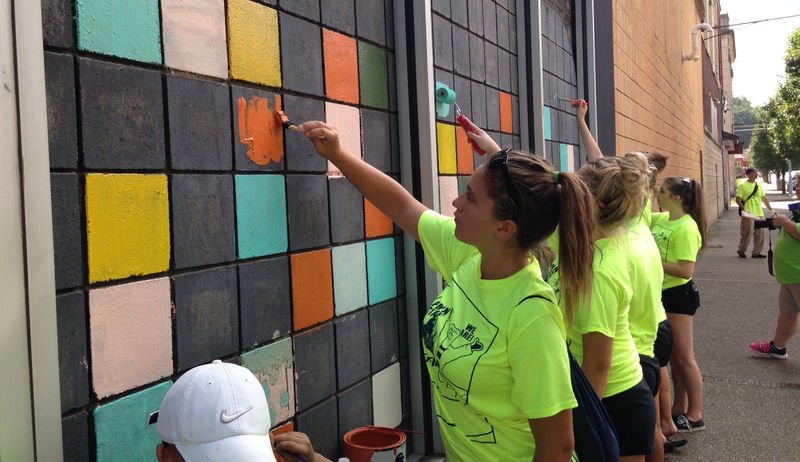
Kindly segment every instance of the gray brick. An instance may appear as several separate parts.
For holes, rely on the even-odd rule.
[[[86,411],[82,411],[75,414],[62,418],[62,438],[63,460],[69,462],[90,460],[89,437],[88,415]]]
[[[471,118],[472,116],[471,87],[468,79],[457,76],[455,76],[453,89],[456,93],[457,102],[464,114]]]
[[[555,49],[555,64],[553,68],[552,67],[552,72],[559,77],[562,78],[564,77],[563,73],[564,63],[564,52],[561,48],[557,47]]]
[[[45,44],[53,47],[66,48],[71,48],[73,44],[73,21],[72,0],[42,0],[41,4],[42,12],[43,40]]]
[[[434,64],[437,66],[447,70],[453,70],[453,48],[451,26],[449,22],[437,15],[433,15],[432,21],[433,43],[433,50]]]
[[[498,54],[498,48],[493,44],[486,42],[485,45],[485,55],[486,77],[486,84],[494,87],[498,87],[499,81]]]
[[[542,11],[545,15],[546,24],[545,31],[545,35],[552,40],[555,41],[555,15],[551,8],[543,5]]]
[[[372,369],[373,373],[378,372],[397,360],[399,356],[397,316],[397,301],[394,299],[376,305],[369,308],[370,326],[370,341]]]
[[[58,344],[61,408],[61,413],[81,407],[89,403],[88,357],[87,351],[86,316],[85,300],[83,292],[78,291],[56,296],[56,310],[58,330]]]
[[[178,170],[230,170],[232,166],[232,157],[231,108],[229,104],[229,91],[227,85],[213,82],[191,79],[176,75],[166,75],[167,85],[171,167]]]
[[[512,14],[509,19],[509,49],[513,54],[517,53],[517,18]]]
[[[287,192],[288,227],[290,239],[290,250],[297,250],[328,245],[330,241],[330,234],[328,214],[328,204],[327,177],[323,175],[286,175]]]
[[[497,5],[507,10],[509,8],[508,5],[508,0],[496,0]],[[498,12],[500,9],[502,8],[498,8]]]
[[[393,114],[390,114],[390,139],[391,153],[392,173],[399,175],[400,171],[399,146],[399,129],[397,115]]]
[[[338,395],[338,426],[339,430],[338,439],[340,443],[340,453],[344,452],[343,438],[347,432],[363,426],[371,425],[373,421],[372,394],[372,387],[371,380],[367,379]]]
[[[339,366],[337,369],[338,389],[345,389],[360,380],[369,376],[371,369],[371,357],[369,343],[369,318],[367,310],[360,310],[346,315],[334,321],[336,341],[336,361]]]
[[[386,16],[383,2],[374,0],[356,0],[356,20],[358,36],[381,45],[385,44],[386,31],[385,22]]]
[[[486,94],[487,120],[487,126],[489,130],[500,130],[500,112],[499,93],[495,88],[486,87]]]
[[[275,97],[275,93],[233,85],[231,87],[231,104],[233,116],[234,138],[234,169],[241,171],[279,171],[284,169],[284,157],[277,163],[271,163],[263,166],[255,164],[247,155],[247,147],[244,143],[240,142],[240,136],[239,129],[238,100],[243,97],[245,101],[249,101],[253,98],[267,98],[269,103],[269,107],[274,108]]]
[[[162,85],[160,72],[126,65],[103,62],[87,58],[79,58],[79,69],[80,73],[83,155],[85,167],[92,169],[163,169],[165,165],[164,122]]]
[[[73,59],[71,55],[44,52],[44,62],[46,85],[48,136],[49,155],[51,168],[77,168],[78,158],[77,131],[77,117]],[[43,9],[47,8],[43,4]]]
[[[411,417],[411,412],[410,385],[410,380],[408,358],[400,361],[401,391],[401,403],[402,413],[404,420]]]
[[[390,129],[389,125],[390,123],[389,114],[385,112],[363,109],[361,112],[362,134],[362,144],[364,155],[364,160],[385,173],[391,173],[391,153],[390,138],[386,136]]]
[[[296,419],[297,421],[297,430],[307,434],[309,438],[313,443],[315,452],[320,454],[331,460],[336,460],[339,453],[337,398],[333,397],[311,409],[298,415]]]
[[[516,96],[512,96],[512,113],[513,133],[520,133],[520,115],[519,98]]]
[[[484,32],[484,38],[493,43],[497,43],[497,29],[496,6],[493,0],[483,0],[483,10]]]
[[[551,72],[550,57],[550,51],[552,47],[552,42],[551,42],[543,36],[541,43],[542,43],[542,70],[547,72]]]
[[[400,297],[397,302],[398,306],[398,344],[400,357],[405,357],[409,355],[408,342],[408,330],[407,309],[405,297]]]
[[[284,134],[286,150],[286,167],[288,171],[327,172],[327,161],[314,150],[313,146],[304,135],[285,129]],[[325,120],[325,107],[322,101],[286,94],[283,98],[283,108],[294,124],[309,120]]]
[[[451,20],[465,28],[469,26],[469,19],[467,5],[467,0],[451,0]]]
[[[237,279],[236,269],[233,265],[174,276],[175,317],[177,352],[177,369],[183,371],[200,364],[207,363],[215,359],[235,353],[239,346],[239,333]]]
[[[364,239],[364,214],[363,197],[347,179],[341,178],[330,178],[328,182],[331,208],[331,235],[333,243],[344,243]]]
[[[283,88],[317,96],[324,96],[322,48],[321,33],[319,26],[284,13],[280,13],[280,33]]]
[[[354,0],[326,0],[321,2],[321,20],[324,25],[334,29],[342,31],[350,35],[355,35],[355,17]]]
[[[509,20],[510,18],[508,12],[503,8],[496,8],[497,34],[497,43],[499,47],[508,50],[510,49],[510,27]]]
[[[446,85],[454,91],[454,85],[453,74],[442,70],[437,68],[438,69],[434,69],[434,79],[436,82],[440,82]],[[442,121],[455,122],[455,109],[454,105],[450,105],[450,110],[447,116],[441,117],[436,113],[436,119]]]
[[[389,110],[395,112],[397,111],[397,94],[396,71],[396,65],[395,54],[391,52],[386,52],[387,66],[387,78],[389,89]]]
[[[471,71],[470,64],[469,39],[469,34],[466,29],[454,25],[452,28],[453,40],[453,55],[454,63],[453,68],[456,73],[465,76],[469,76]]]
[[[508,6],[509,11],[513,14],[516,14],[516,0],[507,0]]]
[[[390,49],[394,49],[394,5],[394,0],[385,0],[384,3],[385,23],[386,35],[386,46]]]
[[[513,138],[511,134],[504,133],[500,133],[500,146],[504,148],[513,148]]]
[[[320,2],[317,0],[291,0],[289,1],[282,1],[280,7],[285,10],[312,20],[319,23],[320,17]]]
[[[234,221],[234,200],[233,181],[231,175],[191,174],[176,174],[171,177],[171,199],[174,261],[175,268],[186,268],[236,260],[235,226]]]
[[[485,51],[484,46],[484,41],[478,36],[473,34],[469,34],[470,64],[470,75],[473,80],[480,82],[484,82],[486,78]]]
[[[521,149],[521,140],[519,136],[513,136],[513,148],[516,149]]]
[[[513,94],[519,94],[519,87],[518,62],[517,57],[511,55],[510,60],[510,89]]]
[[[486,91],[485,86],[479,83],[471,82],[472,112],[470,119],[477,125],[485,129],[487,123],[486,100]]]
[[[477,35],[482,37],[484,33],[483,14],[483,0],[467,0],[469,24],[469,30]]]
[[[294,336],[295,374],[296,398],[298,411],[303,411],[336,393],[336,373],[333,323],[329,322]]]
[[[274,258],[238,264],[239,278],[242,348],[247,349],[270,340],[274,340],[291,332],[292,316],[291,312],[289,263],[287,257]]]
[[[499,87],[502,91],[509,92],[511,89],[511,78],[512,80],[510,61],[510,56],[507,51],[498,48],[498,65]]]
[[[438,12],[446,17],[450,17],[451,13],[450,0],[432,0],[432,9]]]
[[[82,201],[80,194],[80,179],[77,173],[52,173],[50,176],[52,209],[55,273],[55,279],[56,289],[80,286],[83,281],[83,234],[81,227],[80,205]]]

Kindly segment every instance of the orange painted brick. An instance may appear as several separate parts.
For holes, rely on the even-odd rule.
[[[458,174],[472,174],[474,170],[474,156],[473,149],[466,134],[466,131],[460,127],[456,127],[456,141],[457,163]]]
[[[383,236],[392,234],[393,230],[393,222],[374,205],[365,198],[364,201],[365,225],[365,236],[368,238]]]
[[[358,60],[357,43],[355,39],[323,28],[323,39],[324,61],[326,93],[331,99],[354,104],[359,104]]]
[[[334,310],[332,284],[332,274],[331,253],[330,249],[316,251],[291,255],[291,270],[294,330],[301,330],[320,323],[332,318]]]
[[[507,133],[513,132],[512,103],[511,94],[500,91],[499,93],[500,111],[500,117],[501,131]]]
[[[294,430],[294,421],[290,421],[285,424],[273,429],[270,433],[274,436],[286,433],[293,432]],[[278,452],[274,450],[274,455],[277,462],[286,462]]]

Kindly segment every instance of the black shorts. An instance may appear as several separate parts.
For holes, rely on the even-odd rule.
[[[687,282],[688,283],[667,289],[662,291],[662,303],[666,312],[673,314],[683,314],[693,316],[700,305],[699,289],[692,279]]]
[[[617,433],[621,456],[652,454],[655,449],[655,442],[656,414],[655,403],[647,384],[642,380],[635,386],[627,390],[602,400],[611,418]]]
[[[654,355],[660,367],[666,367],[668,363],[673,347],[673,334],[669,320],[665,320],[659,323],[656,339],[654,343]]]
[[[643,378],[654,397],[655,397],[659,390],[661,379],[660,371],[661,367],[659,364],[657,359],[643,355],[639,355],[641,368],[643,373]]]

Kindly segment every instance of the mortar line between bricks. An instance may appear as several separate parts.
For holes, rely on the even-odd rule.
[[[796,382],[788,382],[772,380],[765,380],[749,378],[723,377],[703,374],[703,382],[706,383],[746,386],[754,386],[771,389],[779,389],[800,390],[800,383]]]

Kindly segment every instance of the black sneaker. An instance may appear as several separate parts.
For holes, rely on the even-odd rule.
[[[697,421],[693,421],[689,419],[684,415],[677,416],[673,416],[673,420],[679,432],[691,432],[705,430],[705,425],[703,419]]]
[[[737,251],[738,257],[741,258],[746,258],[746,254],[745,253],[741,251]]]
[[[676,449],[685,445],[688,443],[688,439],[673,439],[667,436],[664,446],[664,453],[670,453],[675,451]]]
[[[756,258],[760,259],[767,258],[767,256],[763,254],[755,254],[751,255],[751,258]]]

